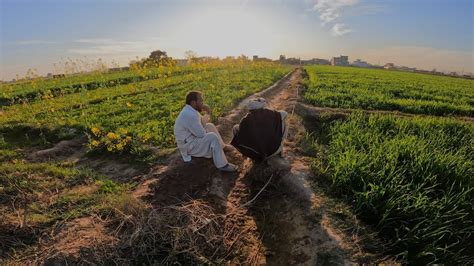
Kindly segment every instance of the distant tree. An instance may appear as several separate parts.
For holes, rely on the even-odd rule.
[[[192,63],[195,62],[197,57],[198,57],[197,53],[191,50],[187,50],[186,52],[185,50],[185,57],[188,61],[188,63]]]
[[[165,51],[157,50],[156,51],[152,51],[150,54],[149,59],[155,60],[159,62],[162,58],[167,58],[167,53]]]
[[[170,57],[168,57],[166,51],[156,50],[151,52],[149,57],[144,59],[139,60],[130,62],[130,67],[135,67],[146,68],[164,66],[172,66],[176,65],[176,61],[174,60]]]

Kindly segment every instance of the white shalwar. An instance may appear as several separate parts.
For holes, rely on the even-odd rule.
[[[228,162],[224,153],[223,148],[225,145],[215,125],[211,123],[207,123],[209,120],[209,115],[202,116],[200,113],[191,106],[186,104],[176,119],[174,126],[174,133],[177,145],[182,157],[185,162],[191,162],[192,156],[197,157],[213,158],[214,165],[218,168],[224,167]]]

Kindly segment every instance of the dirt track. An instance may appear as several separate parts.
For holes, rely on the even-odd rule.
[[[272,167],[264,165],[254,165],[249,159],[245,159],[236,150],[226,153],[229,161],[239,166],[240,172],[236,174],[221,173],[215,169],[210,159],[194,158],[192,164],[187,164],[182,161],[178,153],[172,155],[167,165],[154,169],[149,175],[149,179],[136,189],[135,195],[147,199],[156,207],[199,199],[209,203],[217,212],[225,215],[225,229],[239,227],[244,245],[239,246],[240,255],[231,262],[237,263],[289,265],[298,264],[312,265],[324,263],[344,264],[356,261],[365,261],[370,255],[362,251],[353,235],[343,235],[341,231],[333,228],[325,210],[324,200],[314,193],[308,181],[311,174],[309,167],[310,163],[308,158],[304,157],[298,146],[305,132],[301,119],[294,112],[301,84],[301,69],[297,69],[274,85],[259,93],[252,95],[266,98],[270,108],[287,111],[290,115],[289,120],[289,132],[283,155],[286,162],[276,161],[277,166],[285,165],[290,167]],[[244,108],[247,98],[227,115],[219,119],[217,125],[226,143],[231,139],[231,129],[246,113]],[[271,176],[273,178],[266,189],[252,203],[248,204],[267,182]]]
[[[301,149],[301,143],[306,132],[302,118],[296,114],[301,83],[302,70],[298,68],[267,89],[243,100],[239,105],[226,115],[218,119],[217,126],[226,143],[230,142],[232,128],[246,113],[245,102],[252,97],[265,97],[270,108],[286,111],[290,114],[288,118],[289,132],[284,146],[283,159],[272,160],[267,164],[255,165],[235,150],[226,153],[229,161],[239,166],[239,173],[223,173],[216,170],[211,159],[193,158],[192,163],[184,163],[177,151],[167,157],[166,165],[157,165],[147,174],[139,174],[134,177],[141,182],[133,192],[133,196],[144,201],[156,211],[171,205],[185,205],[197,201],[208,206],[220,218],[223,237],[223,244],[229,252],[225,257],[225,262],[232,264],[310,265],[333,264],[339,265],[354,262],[380,262],[380,254],[372,254],[362,247],[361,235],[366,235],[365,231],[360,233],[355,217],[345,218],[355,230],[348,231],[335,224],[331,218],[335,208],[324,195],[315,193],[310,180],[314,179],[310,170],[310,159],[306,157]],[[45,257],[59,253],[58,258],[73,258],[73,261],[83,261],[81,253],[82,248],[104,249],[104,254],[108,254],[110,246],[119,240],[111,236],[104,226],[104,222],[93,217],[85,217],[67,222],[45,247],[40,248],[41,253],[46,253]],[[113,162],[112,169],[119,169],[113,173],[130,176],[124,169],[131,166],[124,163]],[[91,162],[77,155],[78,151],[74,149],[73,156],[66,155],[78,161]],[[102,166],[109,164],[101,160],[96,163]],[[27,257],[25,261],[36,261],[40,260]],[[80,239],[94,239],[91,241],[77,241]],[[47,156],[51,153],[54,149],[49,149]],[[95,238],[88,238],[92,233]],[[64,146],[75,144],[71,142]]]

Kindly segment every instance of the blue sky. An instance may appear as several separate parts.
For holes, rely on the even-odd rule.
[[[360,58],[376,64],[383,64],[388,62],[428,69],[436,68],[440,70],[474,72],[474,4],[474,0],[395,0],[378,1],[370,0],[267,0],[211,1],[189,0],[160,1],[144,0],[34,0],[1,0],[1,78],[9,80],[17,74],[23,76],[28,68],[36,68],[41,75],[50,72],[61,72],[61,67],[67,59],[95,60],[99,58],[122,65],[137,57],[146,57],[152,50],[161,49],[176,58],[183,58],[185,50],[193,50],[200,55],[221,56],[247,54],[277,58],[281,53],[289,57],[314,58],[328,58],[342,54],[348,55],[351,61]]]

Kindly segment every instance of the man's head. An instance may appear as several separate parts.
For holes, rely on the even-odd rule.
[[[196,110],[200,112],[201,112],[204,105],[202,95],[202,93],[198,91],[190,91],[186,96],[186,104],[190,105],[191,106]]]

